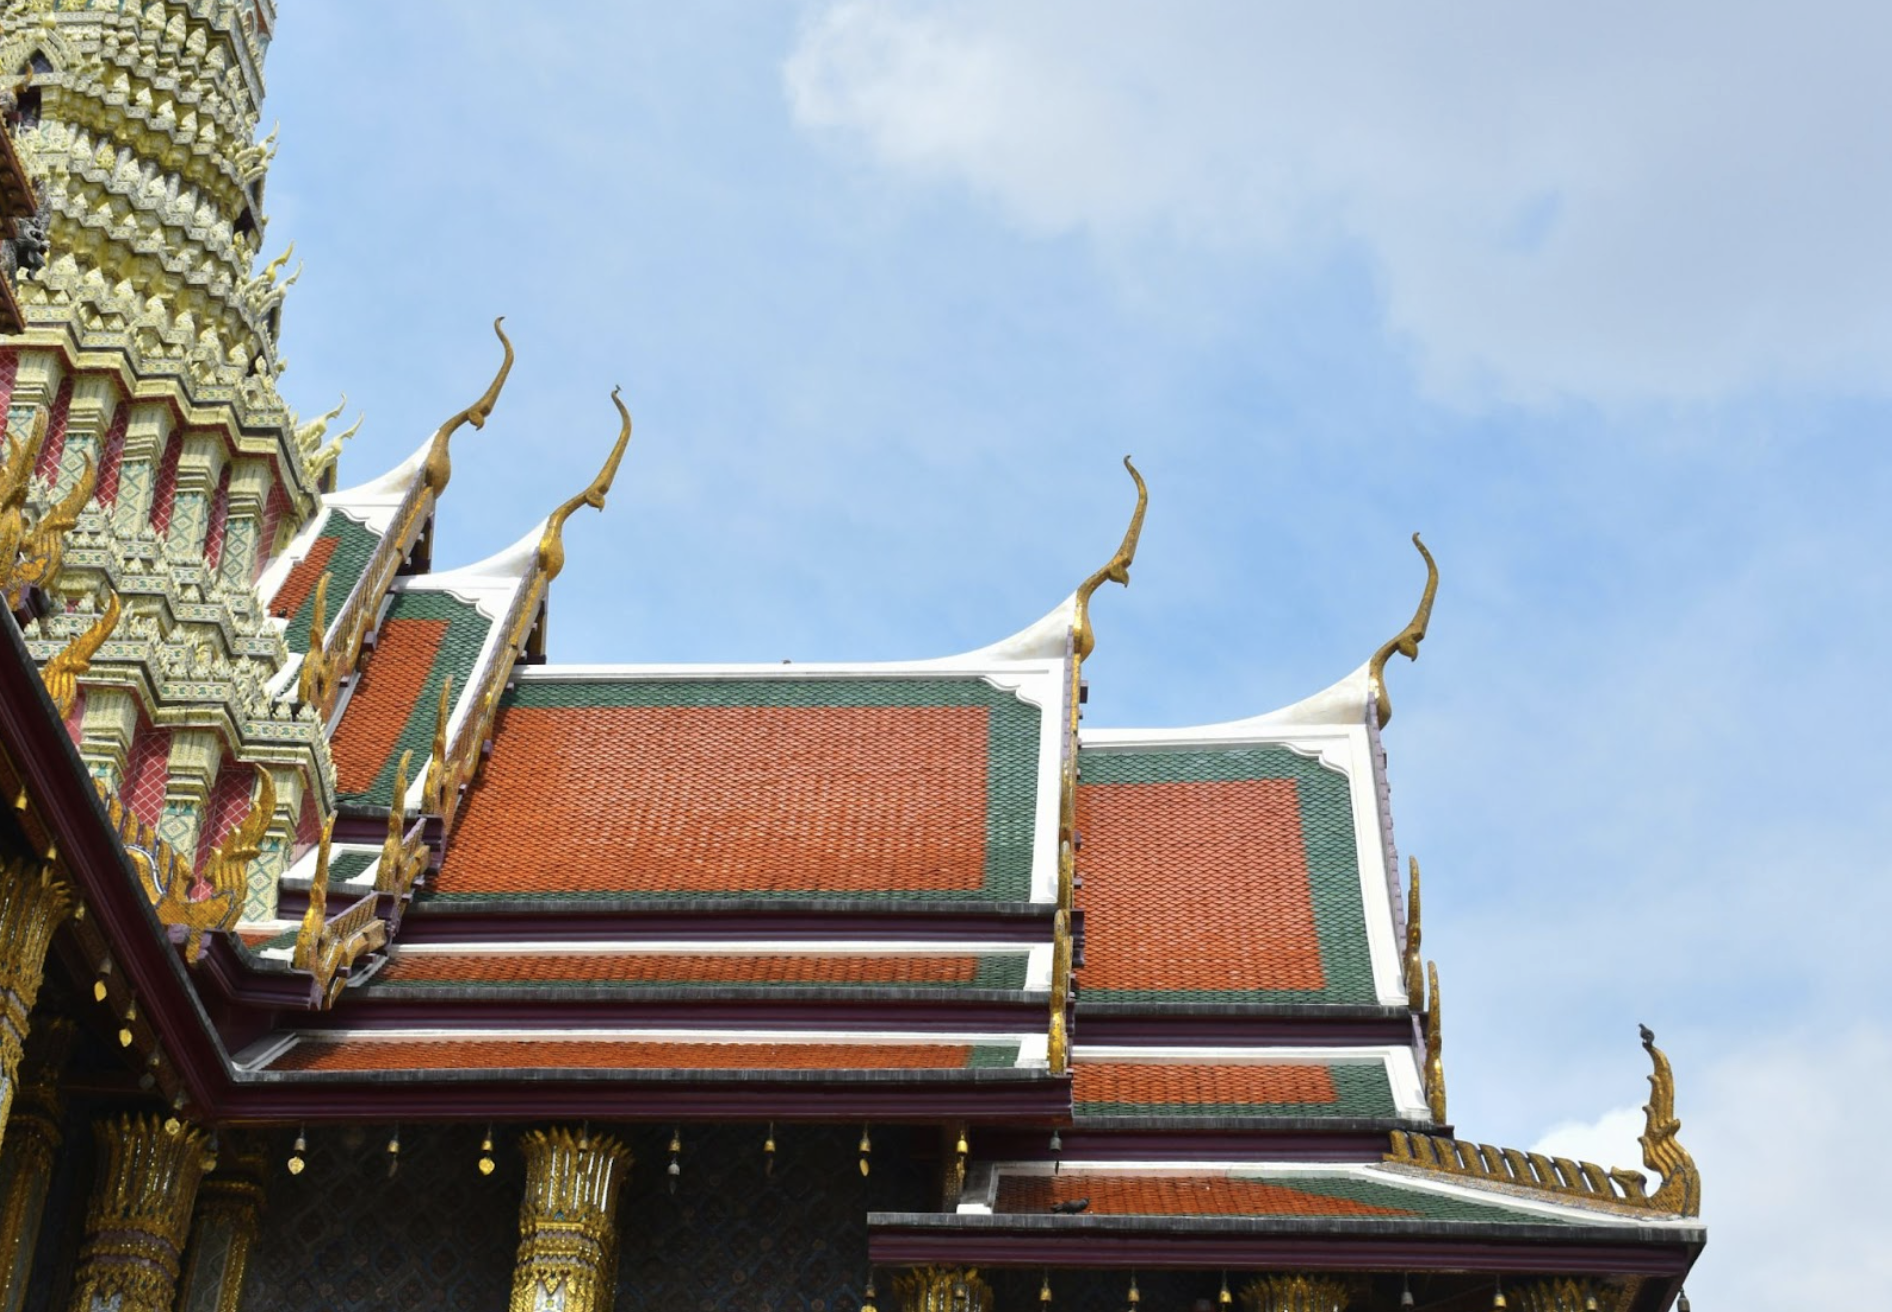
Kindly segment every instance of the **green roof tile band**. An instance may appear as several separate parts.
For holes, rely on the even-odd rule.
[[[1081,1117],[1134,1118],[1183,1118],[1224,1119],[1232,1117],[1299,1117],[1394,1118],[1399,1114],[1383,1064],[1343,1063],[1325,1066],[1337,1095],[1332,1103],[1251,1103],[1183,1102],[1141,1103],[1078,1101],[1074,1108]]]
[[[1281,745],[1257,745],[1220,749],[1082,750],[1080,756],[1082,785],[1114,785],[1291,781],[1296,788],[1310,893],[1326,986],[1322,989],[1084,989],[1082,997],[1087,1002],[1300,1002],[1373,1003],[1377,1000],[1366,928],[1349,781],[1343,776]]]
[[[331,511],[317,540],[331,539],[336,543],[325,572],[331,576],[326,596],[326,624],[334,622],[355,585],[362,576],[382,536],[338,510]],[[283,638],[291,654],[306,654],[308,647],[308,631],[313,612],[315,594],[313,587],[289,622]]]
[[[1239,1179],[1259,1179],[1307,1193],[1348,1200],[1369,1206],[1402,1210],[1428,1220],[1486,1222],[1517,1222],[1521,1211],[1498,1204],[1483,1204],[1418,1189],[1410,1189],[1368,1180],[1313,1176],[1233,1176]],[[1532,1212],[1532,1222],[1552,1224],[1572,1224],[1566,1218]]]
[[[455,701],[465,691],[492,622],[475,606],[443,592],[414,590],[394,593],[384,620],[445,620],[448,626],[435,653],[427,678],[391,751],[367,790],[339,794],[342,805],[382,808],[391,807],[395,776],[402,753],[412,750],[409,784],[423,776],[432,750],[443,680],[452,677]]]
[[[521,680],[503,699],[502,709],[593,709],[627,707],[813,708],[892,707],[974,707],[988,710],[986,827],[983,884],[979,890],[901,889],[826,891],[773,891],[765,895],[772,902],[815,902],[885,897],[937,902],[1025,902],[1030,900],[1042,719],[1041,710],[975,676],[956,678],[853,678]],[[500,904],[516,901],[586,901],[755,900],[755,891],[733,889],[680,892],[612,891],[505,893],[424,893],[421,900],[441,904]]]

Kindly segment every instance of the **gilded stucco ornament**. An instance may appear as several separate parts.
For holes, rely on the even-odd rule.
[[[198,1187],[207,1167],[208,1139],[202,1131],[174,1119],[127,1115],[98,1122],[95,1128],[99,1159],[86,1220],[86,1234],[73,1278],[75,1307],[90,1312],[171,1312]]]
[[[372,893],[360,899],[342,915],[330,921],[327,912],[330,883],[330,855],[334,821],[332,817],[324,824],[307,910],[299,928],[291,962],[294,968],[310,972],[314,983],[314,999],[323,1010],[332,1006],[346,980],[346,972],[362,957],[387,945],[387,924],[377,916],[377,897]]]
[[[1095,638],[1090,619],[1090,602],[1095,592],[1106,580],[1127,587],[1148,503],[1147,487],[1129,455],[1122,461],[1137,487],[1137,503],[1130,523],[1118,550],[1108,563],[1084,581],[1077,590],[1073,626],[1075,656],[1080,663],[1091,654],[1095,646]]]
[[[77,703],[79,692],[79,679],[89,672],[92,660],[113,632],[122,613],[122,600],[116,591],[108,590],[106,604],[96,621],[41,667],[41,677],[60,717],[68,717]]]
[[[376,880],[376,891],[405,897],[426,868],[428,853],[423,838],[425,823],[418,821],[409,829],[406,824],[405,800],[410,781],[410,770],[413,754],[411,748],[403,753],[397,768],[389,812],[387,830]]]
[[[1471,1179],[1507,1191],[1554,1195],[1579,1203],[1621,1211],[1691,1217],[1700,1215],[1700,1176],[1691,1156],[1675,1139],[1681,1124],[1674,1114],[1674,1081],[1668,1059],[1653,1043],[1653,1035],[1645,1027],[1642,1041],[1653,1062],[1650,1102],[1645,1106],[1646,1128],[1640,1139],[1645,1166],[1662,1177],[1654,1194],[1649,1193],[1644,1172],[1623,1168],[1608,1169],[1593,1163],[1403,1131],[1393,1133],[1391,1150],[1383,1160],[1393,1165]]]
[[[70,913],[75,902],[70,888],[56,866],[29,858],[0,860],[0,1135],[4,1132],[31,1012],[42,984],[45,957],[54,932]]]
[[[602,511],[631,436],[632,428],[631,416],[621,399],[621,389],[614,389],[611,398],[620,416],[620,430],[611,452],[598,474],[585,490],[561,505],[549,518],[538,547],[537,561],[540,578],[547,583],[556,578],[562,570],[565,560],[562,533],[563,525],[578,508],[588,506]]]
[[[47,428],[46,410],[35,410],[25,439],[16,438],[10,431],[0,435],[5,444],[0,449],[0,593],[11,594],[14,590],[14,577],[21,549],[27,535],[26,510],[32,475]]]
[[[88,453],[79,476],[54,503],[42,512],[21,547],[20,558],[10,585],[16,597],[32,586],[49,587],[60,570],[67,536],[76,525],[81,513],[91,498],[96,484],[97,470],[95,460]]]
[[[511,1312],[607,1312],[616,1297],[616,1216],[619,1193],[631,1165],[630,1151],[613,1136],[559,1128],[529,1132],[520,1139],[527,1165],[527,1184],[520,1215],[520,1241],[510,1304]]]
[[[202,870],[190,882],[174,880],[165,888],[155,907],[162,923],[186,928],[186,959],[194,964],[200,958],[205,931],[232,929],[240,917],[246,893],[249,866],[261,854],[264,837],[274,818],[277,796],[273,775],[267,767],[257,765],[258,789],[250,809],[210,855]]]
[[[443,681],[437,711],[434,738],[423,789],[422,813],[442,816],[446,814],[446,792],[449,786],[448,741],[447,727],[449,722],[451,707],[452,676],[448,675]]]
[[[314,592],[305,654],[298,675],[298,700],[316,708],[319,716],[325,717],[339,684],[333,664],[325,649],[327,593],[332,573],[325,571],[317,582]]]
[[[1427,580],[1421,600],[1412,621],[1398,634],[1375,653],[1369,664],[1369,677],[1375,697],[1379,724],[1383,726],[1391,721],[1392,706],[1385,684],[1385,668],[1392,655],[1396,653],[1416,662],[1420,644],[1426,636],[1438,586],[1438,573],[1436,562],[1418,534],[1414,532],[1412,540],[1427,565]]]
[[[1423,1075],[1425,1094],[1430,1114],[1435,1124],[1444,1125],[1447,1121],[1447,1102],[1444,1070],[1442,1058],[1442,1011],[1437,964],[1428,962],[1427,967],[1428,999],[1423,1023],[1425,1056]]]
[[[1409,857],[1410,883],[1408,899],[1406,937],[1403,971],[1410,1009],[1416,1013],[1424,1011],[1425,985],[1421,954],[1422,939],[1421,916],[1421,880],[1420,867],[1416,857]]]

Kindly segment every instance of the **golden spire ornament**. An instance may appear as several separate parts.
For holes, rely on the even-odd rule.
[[[1412,661],[1417,661],[1420,644],[1426,636],[1438,586],[1439,577],[1436,561],[1415,531],[1411,539],[1427,565],[1427,580],[1422,598],[1411,622],[1397,635],[1376,651],[1369,664],[1369,680],[1375,698],[1379,725],[1383,727],[1391,721],[1392,705],[1385,684],[1385,668],[1392,655],[1397,653]]]

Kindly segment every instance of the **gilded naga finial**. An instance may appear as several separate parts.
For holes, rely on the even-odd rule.
[[[560,506],[549,519],[538,548],[538,566],[543,579],[548,583],[562,571],[565,555],[562,540],[562,529],[566,521],[579,507],[587,505],[599,510],[603,509],[632,432],[631,416],[621,399],[621,389],[613,389],[612,400],[620,415],[621,425],[614,447],[598,475],[586,489]]]
[[[299,674],[298,697],[303,703],[317,707],[319,712],[326,714],[328,704],[327,699],[333,679],[333,668],[325,647],[327,591],[332,573],[325,571],[319,579],[315,587],[306,649]]]
[[[10,593],[13,589],[13,578],[22,542],[25,538],[25,510],[32,475],[47,428],[47,413],[43,408],[35,411],[25,441],[15,438],[9,430],[3,434],[5,446],[0,453],[0,592]]]
[[[1412,541],[1426,563],[1428,575],[1423,595],[1413,619],[1402,632],[1382,646],[1373,656],[1369,668],[1371,684],[1376,698],[1379,723],[1382,727],[1391,720],[1392,706],[1385,685],[1385,670],[1388,660],[1396,652],[1412,660],[1417,660],[1420,644],[1426,636],[1438,584],[1438,573],[1436,562],[1418,534],[1414,532]]]
[[[448,748],[448,735],[447,731],[451,708],[452,675],[448,675],[443,681],[438,707],[433,745],[423,790],[422,808],[427,814],[445,816],[445,792],[449,775],[447,758]]]
[[[1092,596],[1104,582],[1111,581],[1127,587],[1129,580],[1129,569],[1134,559],[1148,503],[1147,486],[1128,455],[1122,461],[1137,487],[1137,504],[1127,531],[1116,553],[1106,565],[1084,581],[1077,590],[1073,628],[1075,654],[1080,661],[1088,657],[1095,648],[1095,639],[1090,620],[1089,606]]]
[[[1701,1185],[1699,1172],[1690,1154],[1676,1139],[1682,1124],[1675,1114],[1675,1089],[1672,1068],[1666,1055],[1654,1045],[1654,1033],[1646,1026],[1639,1027],[1643,1046],[1652,1061],[1651,1098],[1645,1106],[1646,1126],[1639,1139],[1646,1168],[1659,1174],[1662,1181],[1650,1198],[1651,1205],[1660,1210],[1686,1216],[1700,1215]]]
[[[1415,1014],[1424,1010],[1425,983],[1421,959],[1422,932],[1421,928],[1420,867],[1415,856],[1409,857],[1410,885],[1408,900],[1404,974],[1410,1008]]]
[[[413,753],[410,749],[404,751],[397,767],[390,803],[387,828],[376,884],[377,891],[406,895],[425,868],[427,856],[418,826],[411,838],[406,831],[406,796],[408,791]]]
[[[498,372],[484,394],[472,405],[452,417],[437,430],[424,465],[424,482],[437,498],[447,485],[451,477],[450,440],[458,429],[469,423],[477,429],[483,429],[502,391],[515,359],[513,347],[502,326],[502,316],[494,321],[493,328],[504,348],[504,357]]]
[[[298,933],[291,964],[295,969],[313,970],[319,940],[327,921],[327,898],[329,887],[331,846],[334,818],[330,817],[324,823],[318,850],[317,863],[309,892],[307,908]]]
[[[1435,1123],[1442,1125],[1447,1122],[1447,1100],[1442,1054],[1442,1012],[1437,963],[1427,963],[1427,979],[1429,995],[1424,1022],[1425,1053],[1424,1088],[1430,1114]]]
[[[166,886],[156,909],[162,922],[187,928],[186,960],[194,964],[200,959],[204,932],[214,929],[229,929],[239,921],[246,894],[248,866],[261,854],[263,841],[274,816],[278,794],[270,771],[259,763],[256,767],[258,790],[250,810],[213,851],[200,874],[193,880],[174,879]]]
[[[77,523],[80,514],[91,498],[96,483],[97,467],[92,456],[88,454],[80,475],[57,502],[42,512],[33,528],[19,548],[19,557],[7,586],[8,593],[18,598],[28,587],[49,585],[57,574],[61,564],[66,536]]]
[[[77,702],[79,688],[78,681],[90,668],[91,661],[114,630],[122,612],[122,600],[116,591],[108,589],[106,606],[96,621],[41,667],[41,677],[60,717],[69,715]]]

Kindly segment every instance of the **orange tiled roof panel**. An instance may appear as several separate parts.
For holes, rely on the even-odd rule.
[[[586,1040],[561,1037],[555,1032],[535,1039],[373,1039],[298,1042],[272,1065],[275,1070],[366,1072],[408,1070],[485,1069],[687,1070],[692,1071],[755,1070],[814,1071],[963,1069],[974,1054],[970,1046],[943,1044],[741,1043]]]
[[[675,954],[653,953],[597,954],[428,954],[406,954],[391,962],[373,979],[374,988],[440,984],[565,985],[569,984],[708,985],[876,985],[890,987],[973,984],[981,962],[978,956],[771,954]]]
[[[292,567],[269,604],[270,615],[280,618],[290,618],[300,611],[329,567],[339,541],[336,537],[323,536],[316,539],[305,556]],[[330,613],[327,618],[332,621],[344,598],[334,596],[334,585],[332,580],[329,598]]]
[[[391,757],[396,744],[422,700],[422,696],[448,628],[448,621],[436,619],[387,619],[380,627],[376,648],[331,740],[338,790],[345,794],[366,792]],[[411,767],[410,775],[417,778],[425,763],[417,760]]]
[[[1071,1173],[1056,1175],[1002,1175],[995,1210],[1002,1213],[1048,1213],[1054,1204],[1087,1198],[1089,1215],[1137,1215],[1383,1217],[1417,1216],[1415,1211],[1366,1203],[1350,1198],[1253,1179],[1232,1179],[1221,1176],[1108,1175]]]
[[[593,685],[528,680],[509,696],[483,777],[467,803],[432,894],[443,898],[602,895],[649,897],[756,895],[821,897],[895,894],[936,900],[1029,897],[1040,711],[977,680],[782,680],[631,681]]]
[[[1077,1104],[1114,1103],[1160,1105],[1185,1104],[1330,1104],[1336,1101],[1336,1090],[1329,1069],[1323,1065],[1289,1064],[1220,1065],[1149,1063],[1099,1063],[1086,1061],[1075,1066],[1074,1099]]]
[[[1079,1002],[1140,1001],[1375,1001],[1348,780],[1285,748],[1264,746],[1233,749],[1084,750],[1077,813],[1087,938]]]

